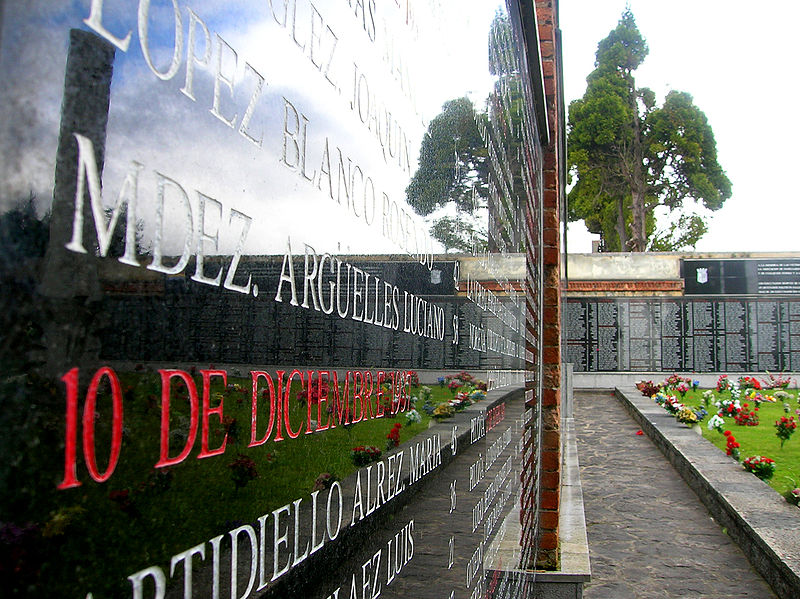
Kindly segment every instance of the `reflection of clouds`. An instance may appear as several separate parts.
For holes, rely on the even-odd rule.
[[[59,121],[59,114],[68,30],[49,23],[63,23],[65,10],[45,0],[31,0],[31,2],[6,2],[4,6],[3,31],[0,37],[0,70],[4,83],[0,88],[0,146],[2,153],[0,164],[0,210],[6,210],[10,204],[32,192],[38,196],[40,204],[49,204],[52,194],[54,167]]]
[[[105,0],[104,25],[118,37],[133,32],[127,52],[117,51],[108,129],[104,183],[104,203],[112,205],[134,160],[145,165],[140,177],[138,215],[145,222],[145,238],[154,236],[158,172],[180,183],[188,193],[196,216],[198,191],[223,203],[223,226],[233,208],[254,218],[246,252],[281,253],[289,236],[316,246],[319,251],[335,251],[339,245],[353,252],[396,252],[398,248],[382,236],[380,194],[374,225],[370,226],[326,195],[326,182],[310,182],[281,162],[284,150],[284,96],[308,119],[306,149],[308,174],[319,170],[326,137],[328,141],[335,193],[338,162],[337,148],[395,202],[405,205],[404,192],[409,175],[385,160],[379,143],[351,109],[353,58],[369,77],[370,90],[405,123],[412,144],[409,155],[413,172],[423,128],[383,60],[380,34],[374,44],[356,19],[334,1],[313,3],[339,38],[330,74],[338,88],[332,87],[292,38],[292,32],[276,23],[266,2],[249,9],[220,0],[192,4],[191,8],[208,26],[213,50],[208,66],[194,64],[193,100],[180,91],[186,84],[190,16],[185,5],[180,3],[184,32],[180,66],[172,79],[162,82],[151,72],[140,49],[136,19],[136,3]],[[44,0],[6,5],[0,64],[6,77],[16,83],[0,91],[0,146],[15,149],[4,153],[0,201],[26,196],[31,188],[47,203],[51,195],[68,28],[86,28],[82,21],[89,15],[89,0],[83,0],[74,12]],[[409,69],[418,74],[417,99],[429,115],[437,113],[443,101],[462,95],[485,64],[485,36],[464,44],[471,31],[448,27],[462,39],[452,41],[459,54],[448,58],[444,50],[452,44],[439,38],[441,30],[426,38],[425,24],[411,47],[410,34],[399,27],[394,31]],[[148,45],[155,67],[163,72],[172,58],[174,16],[171,2],[152,2]],[[219,112],[227,118],[237,115],[233,129],[212,114],[215,92],[214,75],[219,49],[217,32],[238,55],[237,71],[232,71],[232,52],[224,46],[223,76],[234,81],[232,93],[225,82],[218,83]],[[260,148],[237,131],[259,81],[252,68],[266,79],[246,130],[262,143]],[[167,208],[165,243],[180,247],[181,212]],[[223,252],[235,248],[239,227],[226,232],[222,227],[219,250]],[[298,0],[298,26],[309,28],[312,18],[308,3]],[[464,24],[487,31],[493,10],[484,23],[470,17]],[[205,54],[205,33],[197,26],[197,55]],[[218,216],[212,213],[206,219],[209,233],[216,228]],[[395,19],[397,15],[379,11],[378,18]],[[471,12],[460,6],[459,15]]]

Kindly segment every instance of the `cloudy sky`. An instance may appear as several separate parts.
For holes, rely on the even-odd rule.
[[[800,119],[794,107],[798,94],[796,61],[800,55],[800,36],[796,33],[800,17],[800,3],[795,0],[771,0],[768,10],[740,0],[628,0],[640,30],[648,43],[651,53],[636,73],[637,85],[650,87],[657,93],[660,103],[670,89],[692,93],[696,105],[706,113],[716,137],[720,162],[733,184],[733,196],[710,220],[710,232],[698,243],[698,251],[800,251],[800,192],[793,179],[800,153],[796,140],[800,139]],[[586,77],[593,68],[597,43],[615,27],[627,0],[561,0],[560,15],[564,42],[565,102],[583,96]],[[591,251],[590,236],[578,222],[570,226],[569,250],[573,252]]]
[[[43,213],[51,201],[65,58],[70,28],[90,29],[116,47],[102,182],[104,205],[112,206],[125,181],[136,181],[136,213],[147,245],[161,229],[165,253],[177,253],[203,235],[209,252],[233,252],[247,221],[253,224],[244,246],[247,253],[283,253],[290,235],[295,245],[310,244],[321,252],[352,253],[356,252],[441,251],[427,235],[427,227],[405,204],[405,190],[428,122],[446,101],[467,94],[482,102],[493,87],[486,56],[489,27],[501,0],[480,0],[475,10],[465,11],[459,2],[421,3],[410,17],[391,0],[379,4],[379,12],[346,10],[340,0],[302,0],[287,4],[212,0],[174,7],[169,0],[150,3],[141,28],[135,1],[105,0],[102,15],[89,18],[91,1],[16,0],[5,5],[0,40],[0,73],[16,85],[0,87],[0,147],[13,148],[0,163],[0,212],[33,192]]]

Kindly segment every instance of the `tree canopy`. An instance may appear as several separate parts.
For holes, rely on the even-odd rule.
[[[466,96],[445,103],[440,114],[433,118],[421,143],[419,165],[406,190],[409,205],[422,216],[428,216],[440,209],[450,207],[452,214],[444,214],[434,219],[431,230],[432,235],[450,249],[469,251],[477,238],[482,246],[486,244],[487,233],[472,217],[485,206],[488,193],[488,153],[479,132],[477,120],[486,121],[486,115],[476,111],[472,102]]]
[[[584,220],[589,231],[601,235],[607,251],[676,250],[694,246],[707,230],[705,219],[693,207],[695,202],[712,211],[718,210],[731,195],[731,183],[717,160],[716,143],[706,116],[693,102],[692,96],[684,92],[670,91],[661,107],[657,106],[654,92],[647,88],[637,88],[633,73],[647,57],[649,49],[637,27],[632,13],[626,9],[615,29],[598,44],[594,71],[587,78],[587,88],[583,97],[569,105],[568,162],[574,185],[569,194],[569,220]],[[666,228],[658,229],[654,212],[657,207],[680,214]]]

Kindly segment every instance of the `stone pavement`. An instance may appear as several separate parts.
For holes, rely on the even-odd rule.
[[[635,435],[638,427],[625,411],[611,391],[575,391],[574,415],[592,572],[592,579],[584,588],[584,599],[670,598],[739,599],[745,598],[772,599],[776,597],[764,580],[757,574],[739,548],[714,521],[700,501],[648,437]]]

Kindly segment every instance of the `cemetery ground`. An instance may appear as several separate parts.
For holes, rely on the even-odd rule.
[[[771,388],[769,380],[761,381],[754,377],[744,376],[737,378],[722,376],[716,388],[703,390],[692,384],[691,378],[672,375],[659,384],[659,392],[650,394],[653,388],[644,383],[638,385],[643,395],[650,396],[676,418],[676,425],[697,427],[705,438],[749,471],[758,470],[758,476],[789,501],[797,504],[800,500],[800,492],[792,494],[800,485],[800,435],[794,436],[800,410],[797,389],[788,389],[789,381],[783,381],[783,386]],[[768,458],[762,467],[745,465],[747,459],[753,457]]]
[[[636,435],[641,426],[627,413],[611,390],[576,390],[574,415],[591,566],[591,581],[584,586],[584,599],[662,599],[712,597],[716,599],[775,599],[775,595],[750,564],[740,548],[715,520],[659,449],[646,435]],[[692,435],[698,444],[704,442]]]

